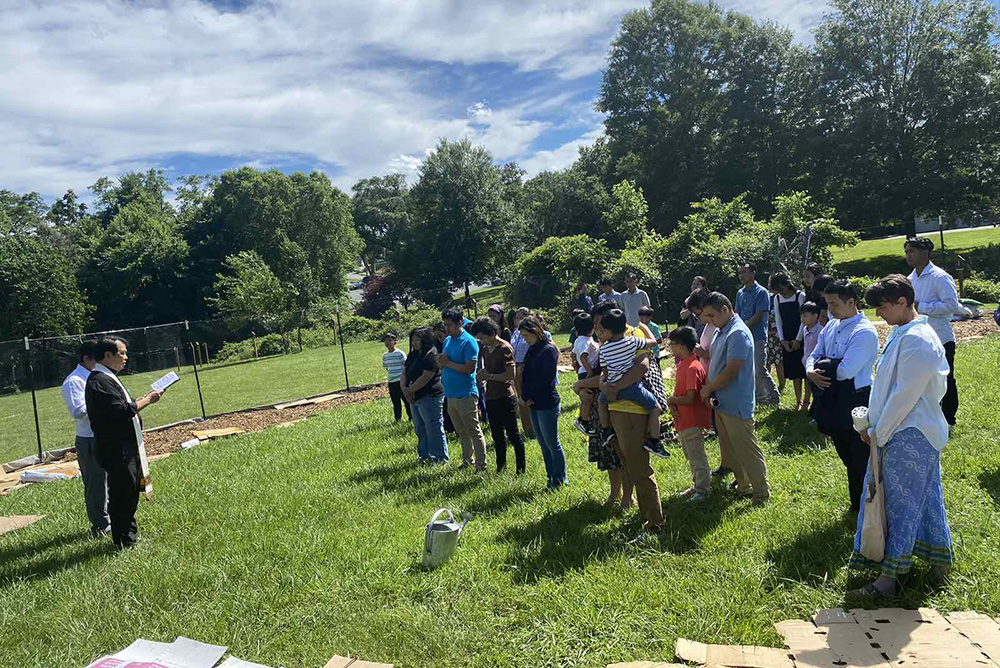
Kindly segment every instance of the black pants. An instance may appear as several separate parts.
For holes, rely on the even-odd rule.
[[[514,448],[517,473],[523,473],[525,469],[525,447],[518,428],[518,414],[515,398],[502,398],[504,399],[486,400],[487,410],[490,416],[489,424],[494,444],[496,462],[498,473],[506,468],[507,450],[507,442],[505,436],[509,439]]]
[[[950,342],[943,345],[949,367],[949,373],[947,379],[947,390],[942,400],[941,405],[944,414],[949,425],[956,425],[956,416],[959,404],[958,398],[957,387],[954,375],[954,364],[956,348],[956,342]]]
[[[116,457],[113,461],[101,463],[107,472],[108,494],[108,512],[111,524],[111,535],[116,547],[122,548],[129,547],[137,541],[137,526],[135,518],[140,492],[140,466],[138,452],[124,457]]]
[[[388,382],[388,388],[393,407],[394,417],[397,422],[401,420],[403,407],[405,406],[405,410],[408,418],[412,421],[411,407],[404,397],[401,388],[400,381]]]
[[[443,401],[442,411],[443,409],[443,423],[444,429],[446,433],[455,433],[455,428],[450,417],[448,410],[448,401],[446,397]]]
[[[830,434],[837,452],[847,471],[851,512],[859,512],[861,499],[864,489],[864,479],[870,459],[870,448],[853,428],[833,429]]]

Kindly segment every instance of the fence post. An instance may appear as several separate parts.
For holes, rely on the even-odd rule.
[[[297,334],[298,344],[300,354],[303,352],[302,335],[302,321],[304,318],[304,309],[300,311],[300,316],[298,321]]]
[[[203,363],[207,365],[210,361],[209,354],[209,350],[207,342],[202,344],[204,351]]]
[[[181,365],[180,360],[179,349],[178,347],[174,347],[175,354],[176,368],[176,369],[179,374],[181,369],[180,370]]]
[[[343,338],[341,327],[340,310],[338,307],[336,314],[337,314],[337,325],[338,331],[337,333],[341,348],[345,377],[345,382],[346,386],[345,391],[350,391],[350,386],[348,372],[348,368],[346,359],[346,355]]]
[[[257,339],[256,335],[254,331],[251,331],[253,343],[254,354],[254,358],[257,359],[258,357],[258,350]]]
[[[198,391],[201,410],[203,419],[206,419],[206,414],[200,381],[196,359],[195,351],[196,347],[194,343],[189,343],[192,353],[192,363],[195,376],[197,391]],[[189,332],[189,326],[188,321],[185,321],[185,330]]]
[[[36,436],[39,460],[42,458],[42,443],[40,433],[40,428],[37,403],[34,379],[33,376],[33,365],[31,361],[29,340],[28,337],[24,337],[24,343],[25,355],[28,367],[29,384],[32,398]]]

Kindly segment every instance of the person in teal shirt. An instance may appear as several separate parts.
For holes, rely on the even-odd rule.
[[[652,333],[654,339],[658,342],[662,341],[663,337],[660,327],[651,320],[654,314],[653,308],[644,306],[639,309],[639,316],[640,322],[648,327]],[[660,346],[658,345],[652,348],[652,359],[659,365],[660,363]]]

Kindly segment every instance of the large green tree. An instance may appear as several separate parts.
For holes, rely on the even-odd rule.
[[[524,187],[525,212],[530,222],[529,229],[531,246],[535,247],[549,237],[562,237],[583,234],[598,238],[602,233],[602,220],[609,207],[609,195],[599,176],[587,173],[579,164],[566,169],[553,172],[543,172],[527,182]]]
[[[443,140],[421,165],[419,179],[409,193],[413,220],[405,239],[392,253],[391,262],[399,279],[422,291],[430,291],[453,285],[465,286],[494,276],[518,256],[521,224],[520,214],[507,198],[512,187],[511,174],[494,164],[492,157],[485,148],[473,145],[467,140],[452,142]]]
[[[59,336],[82,332],[87,323],[89,310],[84,293],[79,288],[70,263],[65,257],[37,239],[26,235],[0,235],[0,341],[25,337]]]
[[[380,177],[372,177],[360,180],[352,186],[353,196],[353,221],[355,229],[365,245],[362,257],[369,274],[374,274],[376,261],[380,258],[385,257],[390,249],[398,245],[410,221],[410,212],[408,208],[408,190],[405,177],[397,172]]]
[[[345,274],[354,264],[363,245],[352,224],[352,202],[348,196],[333,186],[326,175],[319,172],[287,175],[277,170],[263,171],[245,167],[223,173],[186,231],[192,250],[192,277],[206,298],[211,296],[212,286],[225,258],[243,251],[255,251],[292,294],[297,308],[306,310],[323,299],[338,297],[346,291]]]

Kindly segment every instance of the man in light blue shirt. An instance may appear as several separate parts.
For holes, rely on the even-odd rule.
[[[731,301],[721,293],[713,292],[703,301],[701,318],[718,328],[713,337],[707,381],[702,390],[702,398],[707,401],[713,397],[717,400],[716,411],[716,423],[723,462],[735,472],[738,495],[752,498],[755,505],[765,504],[770,495],[765,461],[756,436],[753,416],[755,404],[755,376],[754,343],[752,334],[740,317],[734,313]]]
[[[463,463],[460,468],[475,466],[477,471],[484,471],[486,467],[486,445],[479,418],[478,393],[476,378],[479,349],[476,339],[463,328],[464,317],[458,309],[450,309],[441,315],[448,335],[444,342],[442,352],[437,358],[442,371],[442,382],[449,415],[462,444],[463,452]]]
[[[778,390],[768,371],[766,363],[767,331],[770,306],[770,296],[766,288],[756,282],[756,266],[752,264],[744,264],[739,269],[738,275],[743,286],[737,294],[735,311],[751,331],[754,343],[754,355],[756,379],[756,401],[760,406],[776,406],[780,399]]]
[[[956,344],[951,322],[952,315],[965,311],[960,303],[954,279],[944,270],[930,262],[930,256],[935,244],[930,238],[907,238],[904,246],[906,262],[913,270],[908,278],[915,292],[915,306],[918,314],[927,316],[928,323],[938,336],[944,348],[949,368],[946,393],[941,404],[948,424],[952,426],[956,423],[956,415],[959,403],[956,382],[954,376],[954,361]]]
[[[846,280],[838,280],[830,284],[823,290],[832,318],[820,334],[816,347],[806,362],[807,377],[819,390],[813,405],[813,413],[821,432],[830,437],[847,471],[851,513],[857,513],[859,509],[870,452],[869,448],[854,429],[850,413],[855,407],[868,405],[873,369],[879,350],[879,339],[874,325],[858,308],[857,294],[853,286]],[[831,364],[836,366],[835,375],[831,376]]]
[[[614,290],[612,278],[605,277],[600,280],[599,285],[600,294],[598,298],[598,303],[607,302],[615,303],[618,308],[622,308],[621,293]]]

